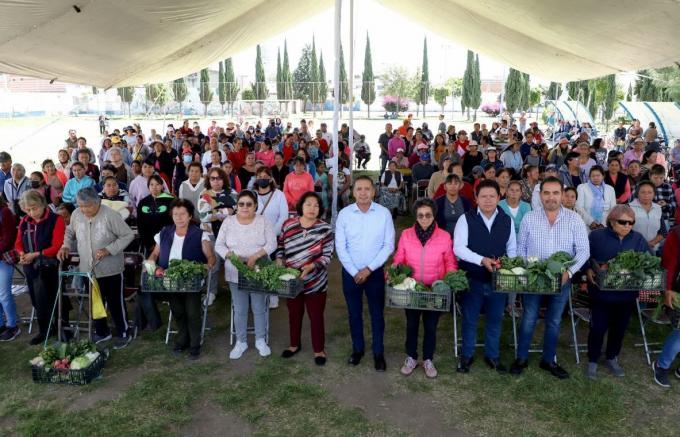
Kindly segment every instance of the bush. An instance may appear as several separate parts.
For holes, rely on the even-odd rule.
[[[494,103],[486,103],[482,105],[481,110],[487,114],[491,116],[498,116],[500,113],[500,104],[496,102]]]
[[[407,99],[399,99],[399,107],[397,110],[397,97],[393,96],[384,96],[382,105],[387,112],[393,112],[404,111],[408,110],[409,103]]]

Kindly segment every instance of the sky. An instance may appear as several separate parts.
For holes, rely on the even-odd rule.
[[[355,18],[354,22],[355,42],[354,71],[356,76],[362,73],[367,30],[370,38],[374,75],[382,74],[388,65],[402,65],[412,74],[422,65],[423,38],[427,37],[430,82],[435,86],[442,84],[450,77],[463,77],[468,49],[454,41],[443,38],[401,15],[370,0],[355,1]],[[268,80],[275,78],[276,68],[277,48],[283,49],[283,39],[287,40],[292,72],[297,65],[303,46],[311,41],[314,34],[318,56],[319,50],[323,51],[328,79],[332,78],[332,70],[327,61],[332,57],[334,37],[333,30],[334,12],[332,8],[307,20],[281,34],[261,42],[265,72]],[[255,71],[255,46],[232,56],[236,77],[245,76],[244,80],[254,80]],[[482,79],[502,79],[506,66],[480,54],[480,72]],[[343,6],[342,25],[343,47],[347,70],[349,55],[349,1],[344,1]],[[532,77],[532,86],[546,82]]]

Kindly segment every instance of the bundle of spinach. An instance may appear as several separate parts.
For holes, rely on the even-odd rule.
[[[444,276],[443,280],[449,287],[453,292],[467,290],[469,287],[469,283],[467,278],[465,272],[461,270],[451,271]]]
[[[518,256],[514,257],[502,256],[500,259],[501,264],[501,268],[507,270],[511,270],[517,267],[525,267],[525,262],[523,258]]]
[[[398,265],[389,267],[387,271],[388,275],[387,281],[389,285],[393,285],[392,286],[400,284],[404,282],[404,280],[411,276],[413,272],[409,266],[402,264]]]
[[[164,273],[164,277],[168,278],[174,281],[192,280],[198,276],[203,277],[206,272],[206,265],[198,262],[185,260],[176,260],[170,260],[168,268]]]
[[[652,320],[658,320],[661,315],[661,313],[665,307],[664,300],[664,294],[657,297],[657,301],[658,305],[655,309],[652,315]],[[676,292],[673,292],[675,298],[673,302],[673,307],[668,310],[675,311],[680,311],[680,293]]]
[[[544,292],[553,291],[556,287],[556,276],[567,270],[567,268],[575,263],[571,256],[565,252],[557,252],[546,259],[541,261],[533,261],[528,263],[527,270],[528,283],[527,284],[527,291],[532,292]]]
[[[290,268],[280,267],[264,257],[260,258],[253,269],[249,268],[246,263],[241,260],[237,255],[233,254],[229,256],[229,260],[237,270],[241,274],[248,280],[257,283],[267,290],[273,291],[281,289],[284,278],[298,278],[300,274],[298,270]]]
[[[608,272],[605,285],[610,288],[635,286],[651,279],[653,282],[661,282],[660,272],[661,266],[661,259],[646,252],[637,252],[630,250],[620,252],[620,253],[608,263],[607,268]],[[655,286],[658,284],[647,284]]]

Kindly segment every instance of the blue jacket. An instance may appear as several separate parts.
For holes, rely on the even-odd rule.
[[[79,182],[76,178],[72,178],[68,180],[64,188],[62,196],[62,201],[65,203],[76,204],[76,196],[79,191],[84,188],[91,187],[95,187],[95,181],[91,177],[87,176],[83,176]]]
[[[519,235],[520,225],[523,218],[525,214],[532,210],[531,205],[528,203],[520,200],[519,204],[519,208],[516,217],[513,217],[510,212],[506,199],[504,199],[499,202],[498,206],[512,219],[514,226],[516,235]]]
[[[651,253],[647,242],[641,233],[632,230],[622,241],[610,226],[592,231],[589,236],[590,249],[591,259],[600,264],[608,262],[615,257],[622,251],[631,250],[638,252],[646,252]],[[617,301],[634,300],[638,295],[640,291],[602,291],[596,286],[589,284],[589,289],[593,298],[605,301]]]

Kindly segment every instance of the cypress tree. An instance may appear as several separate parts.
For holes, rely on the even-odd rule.
[[[530,76],[526,73],[522,73],[521,77],[522,83],[522,89],[519,108],[520,110],[525,111],[529,109],[530,85]]]
[[[322,52],[320,52],[319,61],[319,88],[318,99],[321,106],[321,112],[323,113],[324,109],[324,105],[326,101],[328,94],[328,86],[326,78],[326,73],[324,65]]]
[[[211,102],[213,98],[214,94],[210,88],[209,77],[209,73],[207,68],[203,68],[200,73],[199,92],[199,96],[200,100],[204,105],[204,117],[207,116],[207,107]]]
[[[633,93],[632,85],[633,84],[629,83],[628,92],[626,96],[626,101],[632,101],[632,97]]]
[[[295,92],[294,97],[303,101],[302,111],[306,113],[306,107],[311,95],[310,82],[311,84],[311,46],[307,44],[302,48],[302,53],[297,66],[293,74],[294,82],[294,88]]]
[[[224,75],[224,65],[222,61],[219,62],[218,79],[218,99],[221,106],[222,114],[224,116],[224,106],[226,102],[226,89]]]
[[[465,112],[467,108],[467,119],[470,119],[470,108],[472,105],[472,99],[475,95],[473,90],[475,85],[474,72],[475,67],[474,64],[474,55],[472,51],[468,49],[466,68],[464,73],[462,90],[461,105],[461,112]]]
[[[225,87],[225,99],[228,104],[229,102],[230,110],[233,117],[233,110],[234,104],[237,99],[239,90],[239,86],[236,82],[235,75],[233,67],[232,59],[229,58],[224,61],[225,69],[224,77]]]
[[[127,104],[128,110],[128,116],[131,117],[131,103],[134,98],[134,87],[130,86],[126,87],[117,88],[117,92],[120,97],[122,102]]]
[[[560,84],[556,82],[550,82],[549,88],[548,88],[546,96],[548,100],[558,100],[560,95],[561,95],[561,84]]]
[[[372,60],[369,37],[367,31],[364,64],[364,68],[362,78],[361,98],[367,106],[368,113],[368,118],[370,118],[370,106],[375,100],[376,96],[374,78],[372,67]]]
[[[480,106],[482,97],[481,92],[481,78],[479,64],[479,57],[476,53],[475,58],[473,80],[473,85],[474,85],[472,89],[473,93],[470,98],[469,104],[474,110],[473,121],[476,121],[477,110]]]
[[[277,99],[281,100],[282,98],[282,85],[281,87],[282,80],[282,76],[281,57],[280,48],[277,48],[277,62],[276,83],[276,87]]]
[[[339,58],[340,66],[340,105],[341,103],[340,111],[342,115],[343,105],[349,102],[350,98],[349,86],[348,82],[347,73],[345,67],[343,48],[341,43],[340,48],[340,60]]]
[[[256,79],[253,89],[254,94],[259,106],[259,116],[262,117],[263,109],[263,103],[269,95],[265,80],[265,76],[261,54],[261,49],[259,43],[256,47],[256,61],[255,65]]]
[[[316,117],[316,104],[319,100],[318,95],[318,87],[319,89],[318,78],[319,74],[315,46],[315,39],[313,35],[312,52],[311,52],[310,75],[310,99],[312,104],[313,112],[313,116]]]
[[[508,76],[506,80],[505,89],[505,106],[509,113],[512,114],[517,111],[521,102],[521,97],[523,86],[522,73],[517,70],[510,68]]]
[[[287,49],[287,42],[288,41],[284,40],[284,51],[282,67],[282,99],[287,100],[293,99],[293,77],[290,69],[289,60]],[[287,110],[288,113],[288,106],[289,102],[286,102]]]
[[[421,74],[421,79],[419,87],[419,93],[420,101],[423,106],[423,117],[425,117],[426,104],[429,99],[429,72],[427,46],[427,41],[424,37],[423,56]]]
[[[188,92],[185,79],[183,77],[178,79],[174,80],[173,85],[173,91],[174,99],[179,105],[179,114],[182,115],[182,104],[186,99]]]
[[[604,117],[608,126],[609,121],[613,116],[616,105],[616,95],[617,87],[614,73],[607,76],[607,87],[605,96],[604,101]]]

